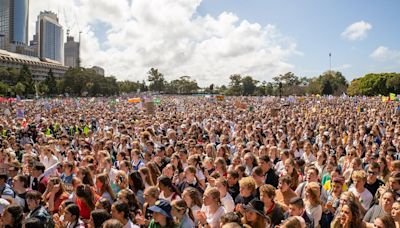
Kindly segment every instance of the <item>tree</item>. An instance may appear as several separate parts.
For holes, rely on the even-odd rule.
[[[10,92],[10,87],[9,85],[2,82],[0,82],[0,96],[5,96],[9,93],[7,92]]]
[[[172,94],[176,93],[181,94],[189,94],[196,93],[199,88],[197,83],[194,79],[193,81],[190,76],[182,76],[178,79],[172,80],[171,82],[166,84],[166,88],[165,92]]]
[[[158,69],[152,68],[148,71],[148,80],[150,83],[149,88],[151,91],[160,92],[164,90],[165,84],[165,80],[163,74],[158,71]]]
[[[228,95],[242,95],[243,91],[242,84],[242,78],[240,74],[234,74],[230,76],[230,80],[228,92]]]
[[[46,78],[44,82],[44,85],[46,85],[47,89],[49,95],[56,95],[57,93],[57,83],[54,76],[52,69],[50,69]]]
[[[13,90],[14,88],[14,92],[18,95],[23,95],[25,92],[26,88],[24,84],[20,82],[19,82],[14,86]]]
[[[243,95],[249,96],[250,95],[254,95],[254,93],[257,87],[258,81],[253,79],[251,76],[247,76],[242,79],[242,87]]]
[[[333,89],[329,80],[325,80],[323,83],[322,90],[322,94],[325,95],[332,95],[333,93]]]
[[[380,94],[384,95],[390,93],[400,93],[400,73],[379,73],[377,74],[367,74],[360,78],[353,80],[347,90],[349,95],[364,95],[371,96]]]
[[[30,95],[35,94],[35,90],[33,78],[28,66],[25,65],[24,64],[19,73],[18,82],[19,83],[21,83],[25,86],[24,95]]]

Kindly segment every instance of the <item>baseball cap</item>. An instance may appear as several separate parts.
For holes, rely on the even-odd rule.
[[[172,218],[171,212],[171,208],[172,208],[169,202],[165,200],[161,199],[155,202],[155,205],[152,206],[148,208],[150,211],[155,212],[161,213],[163,215],[169,218]]]

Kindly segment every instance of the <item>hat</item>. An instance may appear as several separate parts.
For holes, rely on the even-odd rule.
[[[0,213],[2,214],[5,208],[10,205],[10,202],[5,199],[1,198],[0,199]]]
[[[161,199],[162,200],[157,200],[154,205],[148,208],[150,211],[155,212],[161,213],[163,215],[169,218],[172,218],[171,212],[171,208],[172,208],[169,202],[165,200]]]
[[[255,212],[260,215],[264,217],[265,217],[264,208],[264,203],[261,201],[257,199],[254,199],[250,201],[249,204],[245,205],[243,205],[243,207],[245,210],[249,210]]]

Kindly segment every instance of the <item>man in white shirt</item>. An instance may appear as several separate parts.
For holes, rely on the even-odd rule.
[[[357,170],[353,172],[352,177],[353,183],[354,183],[352,187],[350,187],[349,191],[352,192],[359,201],[362,206],[366,211],[370,208],[372,200],[373,200],[373,196],[364,186],[367,180],[367,176],[364,170]]]

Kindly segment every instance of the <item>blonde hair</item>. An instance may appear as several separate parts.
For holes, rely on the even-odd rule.
[[[246,177],[242,178],[239,182],[239,186],[242,187],[246,187],[252,191],[254,191],[256,188],[256,183],[253,177]]]
[[[352,177],[353,180],[360,180],[365,181],[367,180],[367,176],[365,171],[363,170],[357,170],[353,172],[351,177]]]
[[[216,201],[217,201],[218,204],[221,204],[220,198],[220,194],[219,190],[215,187],[210,187],[208,188],[207,188],[205,192],[204,193],[204,194],[208,194],[209,195]]]

